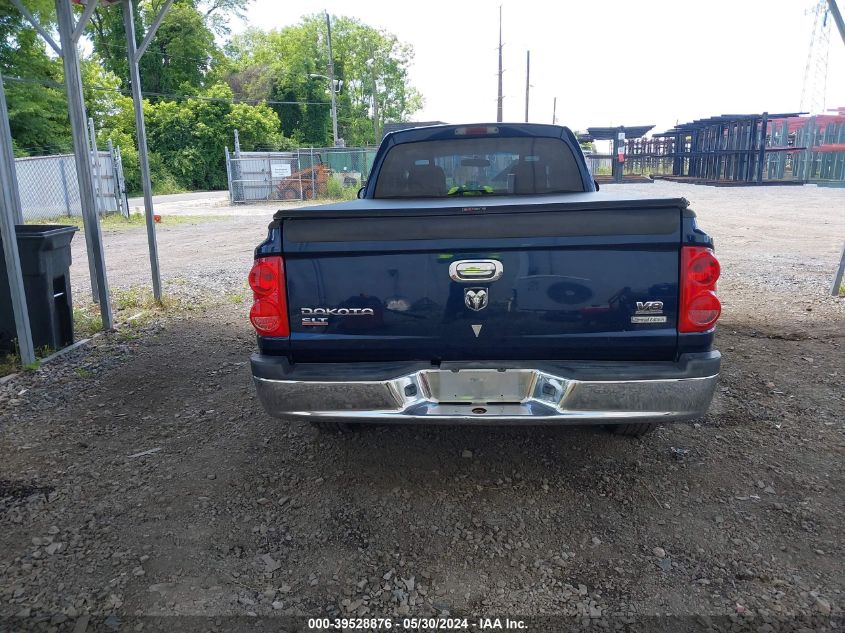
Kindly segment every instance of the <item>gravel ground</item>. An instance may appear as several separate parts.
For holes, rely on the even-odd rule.
[[[0,630],[183,630],[189,620],[143,620],[141,616],[243,616],[245,620],[199,620],[201,629],[245,627],[283,615],[568,616],[543,630],[562,630],[567,625],[650,630],[672,622],[671,630],[842,630],[845,420],[845,301],[826,296],[845,230],[845,190],[802,188],[719,189],[659,183],[628,188],[691,198],[704,228],[715,236],[724,272],[720,292],[726,307],[716,340],[725,358],[720,389],[710,413],[696,423],[673,425],[637,442],[592,429],[373,427],[351,435],[322,435],[305,425],[275,421],[263,414],[252,390],[247,359],[254,346],[242,295],[252,247],[261,239],[270,212],[189,226],[161,227],[158,239],[166,288],[178,306],[137,321],[38,370],[0,383]],[[106,233],[107,259],[113,288],[148,282],[143,230]],[[77,301],[87,294],[83,239],[76,239],[73,272]]]

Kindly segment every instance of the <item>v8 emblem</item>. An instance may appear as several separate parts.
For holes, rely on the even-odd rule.
[[[636,314],[661,314],[663,311],[663,301],[636,301]]]

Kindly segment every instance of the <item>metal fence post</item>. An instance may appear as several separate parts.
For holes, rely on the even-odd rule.
[[[70,203],[70,197],[68,189],[68,183],[64,157],[58,161],[62,184],[62,188],[66,211],[67,216],[71,218],[73,214]]]
[[[317,196],[317,187],[315,174],[314,161],[314,156],[313,147],[309,147],[310,155],[311,181],[312,195],[312,199],[316,200]]]
[[[232,165],[233,190],[234,196],[233,202],[244,202],[243,184],[241,180],[241,165],[240,160],[241,156],[240,149],[239,134],[237,128],[234,131],[234,161]]]
[[[119,195],[121,199],[121,204],[125,212],[125,216],[128,220],[131,214],[128,202],[128,195],[126,189],[125,177],[122,159],[122,154],[119,146],[115,148],[115,155],[117,162],[117,167],[116,176],[119,189]]]
[[[232,180],[231,166],[230,161],[230,154],[227,146],[225,146],[225,159],[227,175],[227,182],[229,193],[230,201],[230,205],[233,201]]]
[[[105,212],[105,204],[103,198],[103,184],[101,176],[100,163],[100,159],[96,141],[96,136],[93,119],[89,117],[87,122],[90,142],[94,179],[95,207],[98,214],[103,215]]]
[[[297,170],[298,183],[300,196],[300,200],[304,200],[305,196],[302,181],[302,172],[301,170]]]
[[[273,195],[273,187],[272,164],[272,158],[271,153],[268,152],[267,157],[267,175],[268,185],[267,200],[271,200]]]
[[[107,150],[109,154],[111,165],[113,184],[114,182],[114,194],[116,209],[116,211],[122,215],[124,215],[122,201],[120,194],[120,190],[118,172],[118,166],[114,146],[112,140],[108,138],[107,143]]]

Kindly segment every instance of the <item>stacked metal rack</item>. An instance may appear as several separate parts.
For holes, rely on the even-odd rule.
[[[625,149],[632,140],[638,140],[654,128],[654,125],[639,126],[589,127],[586,134],[577,135],[580,143],[592,143],[596,141],[612,141],[612,150],[611,154],[590,153],[586,156],[596,182],[601,183],[615,182],[613,183],[652,181],[642,176],[643,172],[636,172],[624,169]],[[601,173],[602,169],[611,173]]]
[[[797,154],[793,162],[792,169],[794,175],[808,182],[825,185],[845,185],[845,106],[823,114],[797,119],[789,119],[781,123],[787,130],[787,134],[794,134],[795,145],[804,147],[806,151]]]
[[[653,168],[652,177],[673,180],[719,185],[781,184],[799,184],[801,179],[778,180],[767,174],[767,156],[781,152],[794,152],[803,148],[788,144],[789,139],[769,134],[769,121],[796,118],[801,113],[763,114],[723,115],[702,119],[679,125],[663,133],[656,134],[651,138],[627,143],[628,168],[632,173],[647,168]],[[777,144],[769,143],[767,139],[774,140]]]

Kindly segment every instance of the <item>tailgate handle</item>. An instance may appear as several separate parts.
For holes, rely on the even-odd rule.
[[[450,278],[454,281],[463,282],[495,281],[502,277],[503,271],[503,267],[501,262],[497,260],[459,260],[450,264],[449,271]]]

